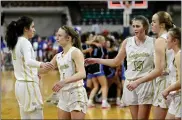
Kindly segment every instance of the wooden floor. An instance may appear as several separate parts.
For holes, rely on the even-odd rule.
[[[13,72],[2,72],[1,91],[2,98],[1,101],[1,118],[4,119],[18,119],[20,118],[19,114],[19,110],[17,102],[15,97],[14,90],[14,85],[15,81],[14,74]],[[131,117],[129,109],[127,107],[125,108],[119,108],[114,105],[109,109],[101,109],[99,104],[95,107],[97,108],[89,108],[88,110],[85,118],[88,119],[131,119]],[[59,75],[58,73],[54,71],[42,76],[41,86],[41,90],[42,94],[44,100],[49,97],[52,92],[51,88],[59,79]],[[57,119],[57,110],[56,106],[48,104],[45,101],[44,108],[44,118],[47,119]],[[152,114],[151,113],[150,118],[152,118]]]

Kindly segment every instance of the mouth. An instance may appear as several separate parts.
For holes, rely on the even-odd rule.
[[[138,34],[138,32],[135,32],[135,34]]]

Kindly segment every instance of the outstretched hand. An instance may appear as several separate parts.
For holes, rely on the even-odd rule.
[[[85,63],[88,64],[93,64],[97,63],[97,58],[87,58],[86,60],[85,58]]]
[[[40,68],[41,68],[47,71],[52,70],[54,69],[54,65],[52,63],[48,62],[44,63],[41,63]]]

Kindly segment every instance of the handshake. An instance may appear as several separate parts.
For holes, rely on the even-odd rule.
[[[55,68],[55,66],[50,62],[45,62],[47,63],[42,62],[40,65],[40,68],[44,71],[48,71],[56,69]]]

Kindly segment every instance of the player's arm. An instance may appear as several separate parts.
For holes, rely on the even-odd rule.
[[[180,74],[181,74],[180,71],[180,53],[179,51],[175,57],[175,62],[177,69],[177,79],[176,77],[177,81],[177,82],[172,86],[168,88],[169,93],[171,91],[173,91],[181,89],[181,86],[180,81],[181,83]]]
[[[165,90],[169,92],[181,89],[181,86],[180,81],[178,81],[174,84],[169,86],[169,87]]]
[[[32,58],[31,51],[32,53],[31,49],[32,51],[32,46],[30,42],[28,40],[24,40],[22,45],[21,46],[21,51],[23,55],[23,59],[26,65],[32,67],[40,68],[41,64],[42,63],[33,59]]]
[[[126,56],[126,45],[127,41],[125,40],[124,40],[121,45],[119,52],[115,58],[113,59],[100,59],[98,58],[96,59],[97,63],[106,65],[112,67],[116,67],[120,65],[121,65],[121,64]]]
[[[84,57],[82,52],[78,49],[77,49],[73,51],[72,54],[72,58],[75,64],[76,72],[74,75],[68,78],[66,78],[65,83],[66,84],[78,81],[83,79],[87,76],[86,75],[84,64]]]
[[[22,46],[21,44],[21,49],[20,49],[23,56],[23,58],[22,58],[25,64],[30,67],[37,68],[42,68],[46,70],[54,69],[52,65],[53,64],[48,63],[50,62],[46,63],[40,62],[33,59],[32,58],[32,47],[31,43],[27,40],[24,40]]]
[[[86,54],[87,53],[91,53],[93,50],[93,48],[89,47],[91,48],[89,48],[82,50],[82,53]]]
[[[175,62],[177,69],[177,74],[178,74],[177,78],[178,76],[177,81],[180,81],[181,83],[181,77],[180,79],[181,73],[181,69],[180,71],[181,66],[179,65],[181,65],[180,58],[181,56],[180,55],[181,53],[179,51],[175,57]]]
[[[38,72],[40,73],[38,74],[44,74],[50,71],[51,70],[55,69],[56,67],[57,69],[57,64],[56,59],[57,55],[55,55],[51,61],[50,63],[51,63],[53,69],[48,69],[40,68]]]
[[[175,62],[177,69],[177,75],[179,76],[176,76],[177,82],[176,83],[171,85],[167,88],[164,90],[162,94],[165,99],[166,99],[170,92],[173,91],[181,89],[181,85],[180,72],[180,53],[178,53],[175,57]]]

